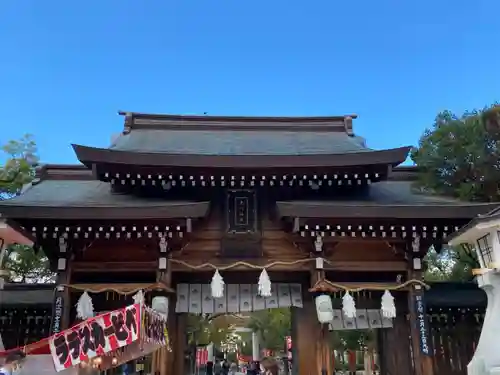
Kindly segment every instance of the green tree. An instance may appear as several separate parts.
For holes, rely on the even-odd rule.
[[[189,314],[188,317],[187,328],[188,340],[189,344],[194,346],[207,345],[212,342],[216,345],[219,345],[226,340],[234,332],[234,328],[230,323],[228,316],[224,314],[202,315]]]
[[[0,169],[0,199],[7,199],[20,193],[24,185],[32,181],[35,173],[35,168],[38,164],[39,159],[37,155],[37,147],[31,135],[26,135],[18,140],[12,140],[0,148],[6,154],[7,159],[4,165]]]
[[[29,247],[21,245],[11,245],[7,250],[4,268],[10,271],[11,274],[8,282],[35,283],[45,283],[55,281],[54,274],[49,267],[49,261],[41,249],[37,253]]]
[[[412,159],[419,168],[417,187],[427,193],[442,195],[469,201],[476,201],[493,202],[500,201],[500,192],[498,182],[500,178],[500,156],[499,152],[500,132],[500,107],[493,105],[480,110],[473,110],[460,115],[445,111],[438,114],[431,128],[425,130],[419,142],[418,147],[413,150],[411,155]],[[479,266],[474,253],[462,248],[456,248],[444,247],[440,253],[431,248],[426,258],[427,269],[425,275],[427,281],[463,281],[472,279],[471,269]]]
[[[418,185],[427,192],[445,195],[471,201],[500,201],[500,191],[497,184],[500,179],[500,162],[497,133],[493,128],[486,125],[485,114],[492,110],[487,108],[482,111],[471,111],[459,116],[447,111],[438,114],[431,129],[426,130],[420,139],[418,148],[413,149],[411,157],[420,170]]]
[[[21,193],[23,187],[34,179],[35,169],[39,161],[36,144],[31,135],[26,135],[18,140],[12,140],[0,148],[6,155],[6,160],[4,165],[0,167],[0,200],[9,199]],[[8,281],[25,282],[47,282],[53,280],[53,275],[49,268],[48,260],[42,251],[35,252],[30,248],[25,246],[15,245],[7,248],[6,253],[3,258],[4,262],[3,266],[12,273]]]
[[[258,333],[261,339],[261,347],[276,351],[284,350],[285,344],[285,337],[291,335],[291,310],[288,308],[280,308],[278,309],[271,309],[253,312],[247,325],[247,327]]]
[[[473,280],[472,269],[480,267],[477,257],[473,249],[465,249],[461,247],[452,248],[450,247],[444,247],[439,254],[432,247],[428,252],[425,259],[426,266],[426,270],[424,274],[424,279],[427,281],[468,281]]]

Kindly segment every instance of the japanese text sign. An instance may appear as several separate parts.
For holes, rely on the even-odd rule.
[[[73,327],[53,336],[49,340],[49,344],[56,371],[60,371],[76,365],[89,359],[112,351],[130,344],[139,338],[141,308],[141,304],[134,304],[127,307],[109,312],[87,320]]]
[[[143,312],[144,314],[144,318],[143,322],[144,326],[144,341],[151,342],[157,344],[164,345],[168,345],[168,338],[167,319],[157,312],[151,309],[146,307]]]
[[[420,350],[423,355],[430,355],[430,345],[427,328],[426,311],[424,300],[422,295],[416,295],[415,298],[416,320],[417,329],[419,337]]]

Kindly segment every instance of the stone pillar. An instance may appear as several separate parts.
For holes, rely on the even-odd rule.
[[[206,346],[207,352],[207,361],[212,362],[214,362],[214,356],[215,358],[214,349],[214,345],[215,344],[211,343]]]
[[[252,332],[252,360],[255,361],[259,361],[260,357],[260,348],[259,337],[257,332]]]
[[[500,352],[498,349],[498,337],[500,330],[500,318],[498,314],[500,310],[500,274],[495,270],[487,270],[484,274],[476,276],[479,287],[483,289],[487,296],[488,302],[480,337],[474,355],[467,368],[468,375],[500,375]]]

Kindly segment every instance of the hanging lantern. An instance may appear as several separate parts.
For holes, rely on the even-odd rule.
[[[212,297],[215,298],[222,298],[224,294],[224,286],[225,284],[223,279],[218,270],[217,268],[212,278],[211,287]]]
[[[258,294],[263,297],[271,297],[272,294],[271,289],[271,282],[268,274],[265,268],[264,268],[261,273],[259,277],[258,284]]]
[[[334,316],[334,312],[331,297],[325,294],[323,294],[316,297],[315,300],[316,309],[318,320],[321,324],[329,323],[333,320]]]
[[[385,290],[385,291],[381,299],[381,311],[384,318],[395,318],[396,316],[396,308],[394,300],[394,298],[390,292],[389,290]]]
[[[166,320],[168,316],[169,306],[169,302],[168,297],[162,296],[158,296],[153,298],[152,303],[152,309],[156,311],[161,314]]]
[[[347,318],[352,319],[356,317],[356,308],[354,299],[351,294],[347,290],[342,298],[342,309],[344,314]]]
[[[94,309],[92,300],[86,290],[80,297],[77,303],[76,308],[77,314],[77,318],[84,320],[94,317]]]

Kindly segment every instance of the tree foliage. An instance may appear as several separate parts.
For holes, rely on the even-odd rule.
[[[426,192],[471,201],[495,202],[500,200],[500,155],[499,151],[500,139],[500,107],[496,104],[481,110],[473,110],[460,115],[455,114],[449,111],[443,111],[437,115],[432,127],[426,130],[420,139],[418,147],[413,150],[411,156],[415,163],[419,168],[418,186]],[[475,253],[459,247],[455,248],[446,247],[439,253],[431,249],[426,258],[427,269],[425,276],[428,281],[464,281],[472,279],[471,269],[479,266]]]
[[[429,192],[435,193],[470,201],[483,201],[487,202],[500,200],[500,192],[498,182],[500,178],[500,162],[498,128],[491,126],[487,116],[495,106],[479,111],[475,110],[458,116],[449,111],[445,111],[438,114],[432,127],[426,130],[420,139],[418,148],[414,149],[411,155],[413,160],[419,168],[419,185]]]
[[[429,250],[425,258],[426,264],[426,270],[424,276],[426,281],[468,281],[473,280],[472,269],[480,267],[477,257],[474,250],[466,249],[459,247],[454,248],[445,246],[439,254],[433,249]]]
[[[271,309],[253,312],[247,326],[258,333],[261,339],[261,347],[271,350],[280,351],[284,349],[285,345],[285,337],[291,335],[291,310],[287,308],[281,308],[277,309]]]
[[[20,245],[13,245],[8,247],[4,266],[11,274],[8,281],[11,282],[34,283],[45,283],[54,281],[54,275],[49,268],[49,261],[41,249],[36,254],[31,247]]]
[[[206,315],[201,315],[189,314],[188,316],[187,329],[188,341],[190,345],[207,345],[211,342],[218,346],[222,343],[227,340],[230,335],[234,332],[234,327],[231,325],[229,316],[224,314]]]
[[[9,199],[21,193],[23,186],[33,180],[35,173],[35,168],[38,164],[38,157],[36,144],[31,135],[26,135],[18,140],[12,140],[0,148],[6,155],[6,160],[4,165],[0,167],[0,200]],[[23,282],[47,282],[53,280],[53,275],[49,268],[48,260],[42,251],[35,252],[27,246],[13,245],[8,248],[4,257],[4,268],[12,272],[8,281]]]
[[[37,155],[37,146],[31,135],[26,135],[18,140],[12,140],[0,148],[7,156],[6,162],[0,169],[0,199],[7,199],[20,193],[24,185],[32,181],[35,173],[35,167],[37,166],[39,159]]]

